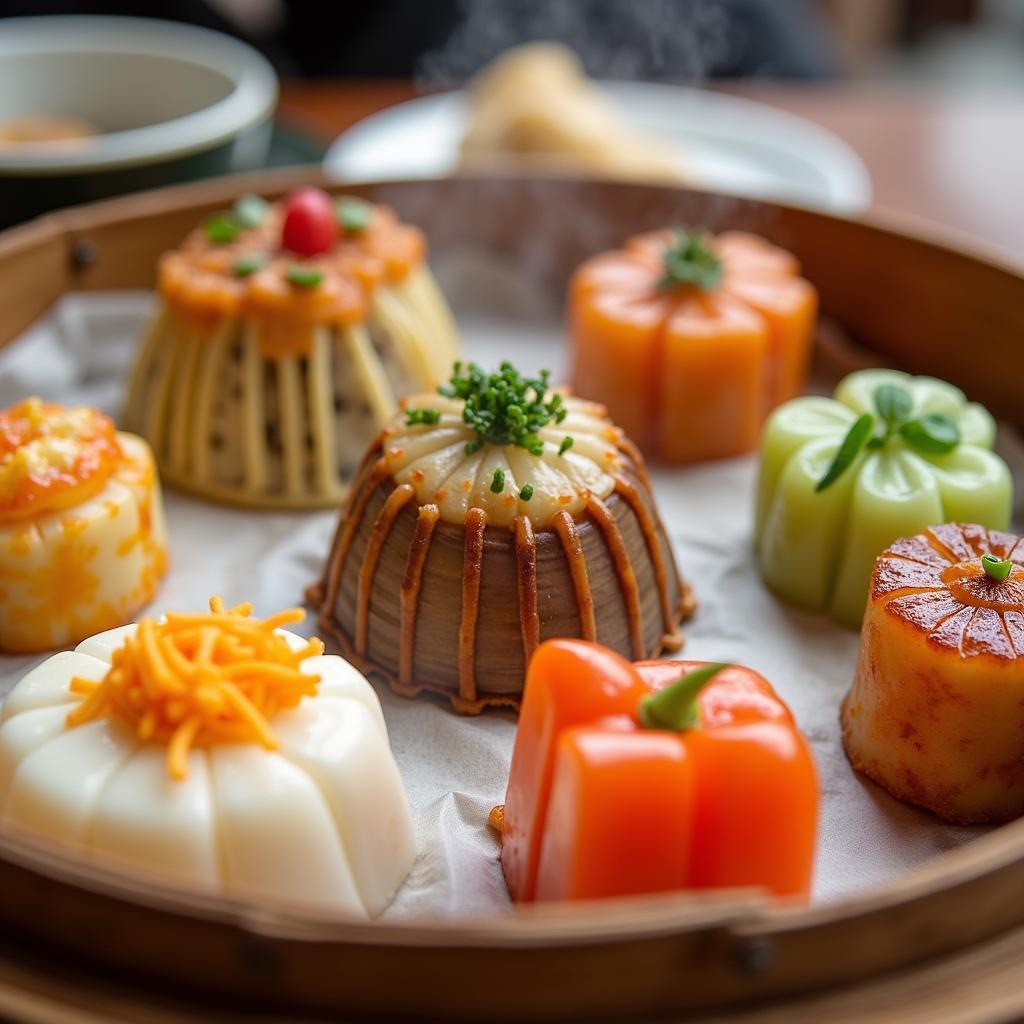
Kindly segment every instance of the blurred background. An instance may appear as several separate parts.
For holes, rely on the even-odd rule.
[[[1024,174],[1024,0],[382,0],[327,3],[310,0],[190,0],[82,2],[0,0],[0,37],[0,156],[0,189],[8,223],[59,205],[186,179],[264,166],[321,163],[332,180],[518,170],[602,174],[791,201],[855,216],[874,204],[969,232],[994,245],[1024,254],[1024,206],[1002,203]],[[87,37],[79,22],[53,20],[49,37],[62,39],[62,63],[36,75],[44,84],[27,87],[21,64],[4,62],[39,50],[38,33],[22,28],[54,14],[160,19],[154,50],[200,55],[202,37],[173,39],[166,22],[197,26],[243,43],[237,51],[214,43],[195,84],[128,64],[64,74],[68,50]],[[133,131],[190,117],[220,103],[218,128],[166,141],[162,162],[155,159],[153,132],[136,148]],[[229,139],[225,94],[259,78],[245,115],[237,111]],[[526,59],[497,61],[511,49],[540,39],[567,47],[523,51]],[[105,22],[92,48],[121,37],[120,22]],[[139,54],[153,42],[139,35],[124,45]],[[269,75],[244,56],[255,51]],[[228,85],[210,84],[218,73],[228,75]]]

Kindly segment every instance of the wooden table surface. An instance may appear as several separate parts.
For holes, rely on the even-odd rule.
[[[1019,190],[1024,179],[1024,95],[942,92],[915,87],[884,86],[870,81],[780,86],[774,83],[715,85],[727,92],[769,103],[817,122],[843,138],[861,155],[873,179],[876,205],[963,232],[1024,258],[1024,201]],[[413,97],[417,93],[409,81],[285,82],[280,111],[325,141],[377,110]]]

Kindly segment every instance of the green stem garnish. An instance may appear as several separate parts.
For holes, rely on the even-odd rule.
[[[230,212],[221,212],[213,215],[204,222],[204,230],[208,241],[216,245],[228,244],[236,240],[241,232],[242,228],[234,214]]]
[[[436,425],[442,416],[439,410],[427,408],[410,408],[406,410],[406,425]]]
[[[663,274],[657,289],[664,291],[685,285],[696,287],[702,290],[711,290],[719,285],[723,274],[723,263],[711,246],[709,236],[701,230],[690,231],[680,230],[676,235],[674,243],[665,249],[662,259]]]
[[[348,234],[357,234],[363,232],[368,226],[372,218],[373,208],[370,204],[362,200],[351,198],[341,198],[335,208],[338,225]]]
[[[519,496],[520,500],[527,502],[532,498],[534,492],[534,488],[532,484],[527,483],[520,489]]]
[[[1008,559],[1003,560],[991,554],[987,554],[982,557],[982,565],[985,572],[991,579],[997,582],[1003,582],[1008,578],[1013,568],[1013,562]]]
[[[693,671],[662,689],[643,698],[639,707],[639,721],[644,728],[669,730],[679,732],[694,728],[700,724],[697,698],[709,681],[722,670],[729,667],[728,663],[713,663]]]
[[[574,442],[573,437],[567,435],[563,439],[559,447],[559,456],[564,455],[572,446]]]
[[[815,486],[815,492],[821,492],[835,482],[855,460],[871,436],[874,429],[875,419],[870,413],[863,413],[853,424],[844,438],[832,462],[824,475]]]
[[[504,490],[505,484],[505,471],[500,467],[496,467],[493,474],[492,481],[490,485],[490,490],[494,493],[500,493]]]
[[[477,365],[456,363],[449,383],[437,389],[445,397],[463,399],[463,421],[476,432],[477,438],[466,445],[466,454],[472,454],[486,444],[498,446],[515,445],[539,456],[544,452],[543,443],[537,432],[551,422],[561,423],[567,415],[562,396],[556,393],[549,394],[550,372],[544,369],[537,378],[522,377],[509,362],[503,362],[498,373],[487,374]]]
[[[260,227],[264,223],[269,211],[269,204],[261,197],[252,194],[239,197],[234,206],[234,215],[241,226],[248,229]]]
[[[294,285],[305,288],[313,288],[318,286],[324,281],[324,273],[320,270],[295,264],[288,268],[285,275],[288,282]]]
[[[263,268],[266,263],[265,258],[260,256],[252,256],[248,257],[243,257],[235,261],[232,267],[232,273],[237,277],[244,278],[249,276]]]

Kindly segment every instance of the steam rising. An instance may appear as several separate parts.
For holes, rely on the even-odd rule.
[[[731,18],[721,0],[543,0],[462,0],[463,19],[442,47],[423,56],[416,76],[423,87],[449,86],[463,82],[512,45],[539,40],[561,42],[577,51],[588,73],[596,78],[689,81],[701,81],[716,67],[726,64],[743,44],[741,23]]]

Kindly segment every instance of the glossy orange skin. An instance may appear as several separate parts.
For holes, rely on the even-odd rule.
[[[530,664],[504,811],[502,863],[511,896],[518,901],[601,898],[691,888],[761,886],[780,896],[806,897],[812,879],[819,795],[814,760],[787,707],[759,674],[736,665],[722,671],[704,688],[699,699],[701,727],[680,733],[642,728],[636,715],[642,698],[703,664],[696,662],[643,662],[632,665],[608,649],[580,640],[552,640],[540,646]]]
[[[101,490],[123,457],[112,419],[95,410],[67,410],[57,404],[43,403],[33,397],[0,411],[0,467],[18,477],[16,486],[8,493],[0,494],[0,523],[10,523],[78,504]],[[74,458],[66,465],[45,461],[37,466],[26,466],[23,472],[13,473],[9,460],[16,458],[19,450],[36,442],[43,443],[56,440],[73,446]],[[82,421],[71,434],[51,434],[50,427],[58,420],[62,420],[66,413],[79,416]]]
[[[803,392],[817,310],[816,289],[801,277],[794,257],[757,236],[736,232],[722,233],[712,243],[725,268],[720,286],[707,292],[685,285],[666,292],[659,290],[664,249],[672,243],[673,232],[661,231],[630,238],[624,249],[599,255],[585,262],[575,273],[569,288],[569,327],[573,352],[573,390],[606,404],[613,419],[651,456],[673,464],[741,454],[754,449],[765,417],[773,408]]]

